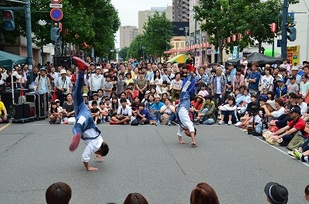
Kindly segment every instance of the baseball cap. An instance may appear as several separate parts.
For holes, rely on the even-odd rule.
[[[60,100],[58,99],[56,99],[55,102],[60,102]]]
[[[301,114],[301,110],[299,106],[297,105],[296,105],[292,107],[290,111],[290,113],[296,113]]]
[[[267,183],[264,189],[264,191],[266,195],[271,202],[271,203],[278,204],[286,204],[288,201],[288,192],[287,188],[277,183],[273,182],[268,182],[270,183]]]
[[[82,97],[83,96],[84,97],[88,97],[87,93],[83,93]]]

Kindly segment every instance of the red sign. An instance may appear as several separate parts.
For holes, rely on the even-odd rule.
[[[52,3],[57,4],[61,3],[63,1],[61,0],[51,0]]]

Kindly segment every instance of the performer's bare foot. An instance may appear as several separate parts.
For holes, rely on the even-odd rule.
[[[197,146],[196,142],[192,142],[191,145],[193,147],[197,147]]]
[[[180,144],[187,144],[187,142],[183,141],[179,141]]]
[[[99,168],[92,167],[88,167],[87,171],[97,171],[98,169]]]

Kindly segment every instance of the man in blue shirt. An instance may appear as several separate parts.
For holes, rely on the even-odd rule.
[[[256,62],[253,62],[251,68],[251,72],[248,74],[247,79],[246,79],[249,84],[248,87],[250,95],[251,94],[257,94],[258,96],[258,89],[261,76],[261,73],[257,70],[259,66],[260,65]]]

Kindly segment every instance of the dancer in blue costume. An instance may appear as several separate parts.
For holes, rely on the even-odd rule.
[[[88,69],[89,65],[78,57],[73,57],[73,62],[78,66],[77,77],[76,82],[73,94],[73,99],[74,107],[76,118],[76,122],[73,128],[73,132],[74,136],[70,145],[69,148],[70,151],[74,151],[78,146],[81,138],[86,143],[86,147],[82,155],[82,160],[85,167],[88,171],[96,171],[99,169],[94,167],[89,166],[89,162],[91,154],[96,154],[96,157],[103,161],[103,156],[106,156],[109,150],[108,145],[104,142],[101,136],[101,132],[95,124],[92,117],[91,113],[89,109],[86,105],[84,100],[82,96],[82,88],[84,81],[84,71]]]
[[[196,147],[197,145],[195,139],[196,134],[196,130],[193,123],[190,119],[189,115],[191,103],[190,98],[190,96],[194,93],[195,81],[193,74],[195,72],[195,68],[191,65],[187,64],[186,66],[190,72],[187,78],[184,79],[179,103],[177,109],[178,126],[178,130],[177,134],[179,141],[180,144],[185,144],[186,142],[182,140],[182,135],[183,131],[189,138],[190,136],[192,141],[191,143],[192,147]]]

